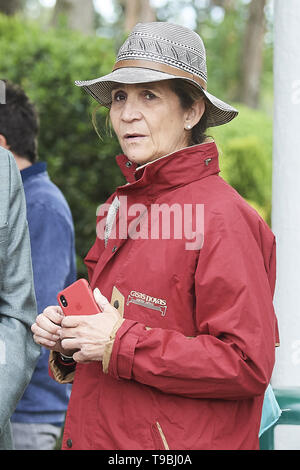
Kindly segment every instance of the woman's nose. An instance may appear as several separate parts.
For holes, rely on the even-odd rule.
[[[138,105],[137,101],[134,99],[127,98],[122,108],[121,119],[128,122],[135,120],[141,119],[142,115]]]

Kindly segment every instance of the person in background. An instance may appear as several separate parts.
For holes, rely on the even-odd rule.
[[[46,163],[38,161],[37,142],[39,127],[38,115],[34,106],[20,87],[10,82],[6,82],[6,105],[0,106],[0,145],[12,152],[21,174],[26,198],[27,214],[30,236],[35,291],[38,312],[42,312],[46,306],[57,302],[56,297],[58,292],[76,280],[76,272],[74,230],[72,217],[70,209],[61,191],[49,178]],[[60,434],[64,422],[70,391],[67,385],[58,384],[48,375],[48,360],[49,352],[43,347],[40,357],[30,383],[18,404],[16,409],[11,419],[12,423],[14,443],[16,449],[25,449],[48,450],[53,449]]]
[[[10,418],[25,388],[30,380],[40,352],[40,347],[33,342],[30,327],[37,314],[34,290],[28,227],[26,219],[26,204],[20,175],[12,154],[0,146],[0,450],[11,450],[13,447]],[[0,104],[0,112],[4,105]]]

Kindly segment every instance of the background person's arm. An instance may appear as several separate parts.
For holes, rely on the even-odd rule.
[[[0,153],[1,168],[0,173],[0,225],[1,229],[0,252],[0,342],[1,346],[0,369],[0,437],[9,420],[31,377],[40,352],[40,347],[34,343],[30,328],[37,315],[32,270],[30,245],[26,213],[26,203],[20,174],[13,157],[10,153],[1,148]]]

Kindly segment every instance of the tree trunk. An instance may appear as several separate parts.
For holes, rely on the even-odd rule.
[[[151,5],[149,0],[121,0],[120,2],[124,9],[125,15],[124,26],[125,32],[129,33],[137,23],[151,22],[156,20],[156,15],[155,11]]]
[[[265,19],[264,8],[266,4],[266,0],[252,0],[249,6],[249,14],[246,29],[244,45],[242,52],[242,68],[241,91],[240,96],[243,103],[253,108],[257,108],[259,104],[260,81],[263,61],[263,48],[265,29]]]
[[[137,23],[138,13],[138,4],[139,0],[126,0],[124,3],[125,10],[125,14],[124,27],[126,33],[130,32],[135,24]]]
[[[94,9],[93,0],[84,0],[84,2],[81,0],[57,0],[54,13],[53,23],[56,24],[60,15],[65,15],[67,18],[67,26],[71,29],[76,30],[88,35],[94,33],[94,16],[95,14]]]
[[[225,11],[228,11],[234,8],[236,4],[235,0],[211,0],[211,5],[217,6],[221,7],[225,9]]]
[[[0,0],[0,12],[5,14],[8,15],[13,15],[23,7],[23,1],[21,0]]]
[[[150,0],[141,0],[140,2],[139,21],[142,22],[151,22],[156,21],[156,14],[154,8],[151,6],[150,1]]]

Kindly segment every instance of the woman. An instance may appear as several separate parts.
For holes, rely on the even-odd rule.
[[[138,24],[120,49],[113,72],[107,76],[84,82],[76,82],[101,103],[110,109],[110,120],[124,153],[116,159],[128,182],[118,188],[99,212],[97,220],[97,238],[86,258],[90,283],[102,314],[63,317],[58,306],[47,307],[32,327],[36,341],[52,350],[50,364],[53,376],[60,382],[74,381],[64,432],[63,449],[256,449],[264,394],[272,373],[276,338],[276,320],[272,302],[275,280],[275,238],[265,222],[219,175],[218,153],[215,143],[206,139],[205,128],[227,123],[237,115],[237,111],[206,91],[205,51],[200,36],[184,27],[167,23]]]

